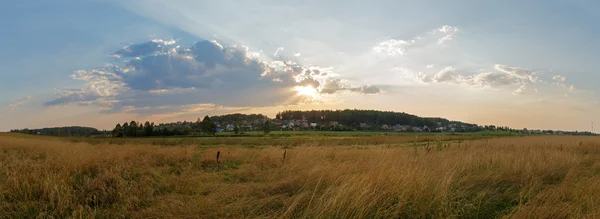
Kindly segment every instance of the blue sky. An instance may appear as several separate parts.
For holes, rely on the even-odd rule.
[[[242,1],[62,0],[58,1],[6,1],[0,8],[1,41],[0,66],[0,129],[72,125],[83,125],[109,129],[116,123],[134,119],[156,121],[193,120],[206,114],[257,112],[271,114],[284,109],[328,109],[361,108],[402,111],[424,116],[438,116],[475,123],[550,129],[589,130],[591,120],[600,121],[597,83],[600,79],[595,62],[598,58],[600,27],[596,23],[600,18],[597,1],[404,1]]]

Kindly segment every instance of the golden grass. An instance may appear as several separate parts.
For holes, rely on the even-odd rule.
[[[107,144],[98,141],[74,143],[67,139],[27,137],[16,135],[1,135],[0,140],[0,218],[64,218],[68,217],[103,218],[137,217],[168,218],[387,218],[484,218],[503,217],[526,218],[600,218],[600,138],[563,136],[499,138],[461,142],[444,142],[427,153],[425,142],[415,147],[412,143],[353,144],[326,140],[313,146],[307,143],[294,147],[284,147],[285,143],[274,141],[272,146],[250,147],[238,147],[229,145],[210,147],[194,144],[183,146],[162,146],[139,143]],[[215,162],[217,150],[221,152],[220,163]],[[284,149],[287,157],[283,161]]]
[[[343,145],[366,145],[371,146],[375,145],[407,143],[416,141],[420,142],[436,140],[438,137],[433,135],[413,136],[406,135],[404,136],[363,136],[359,137],[353,136],[332,136],[328,137],[318,136],[277,137],[221,137],[213,138],[209,137],[193,138],[189,137],[183,138],[113,138],[109,140],[101,138],[67,138],[66,140],[73,142],[85,142],[93,144],[109,144],[132,145],[130,144],[143,145],[174,146],[196,145],[199,146],[224,146],[228,145],[235,146],[271,146],[275,145],[280,146],[320,146]],[[470,140],[488,138],[492,138],[492,136],[487,136],[475,135],[471,136],[467,135],[448,135],[443,137],[446,140]]]

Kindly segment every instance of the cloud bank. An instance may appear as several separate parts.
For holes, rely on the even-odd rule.
[[[231,107],[255,107],[297,104],[311,97],[297,95],[296,88],[300,87],[312,90],[315,95],[329,95],[344,92],[352,92],[362,94],[376,94],[382,91],[378,87],[370,85],[355,86],[338,77],[328,69],[313,66],[307,67],[291,61],[270,59],[263,54],[250,51],[246,46],[232,45],[223,45],[216,41],[199,41],[183,48],[172,40],[163,40],[159,39],[130,45],[111,54],[119,61],[125,61],[123,65],[108,64],[104,67],[88,70],[78,70],[71,75],[72,79],[84,82],[83,88],[73,89],[60,89],[56,91],[57,98],[45,102],[46,107],[69,104],[95,105],[104,106],[107,112],[120,112],[149,113],[175,110],[182,106],[191,106],[199,104],[212,104]]]
[[[409,73],[409,77],[419,82],[427,84],[440,84],[444,83],[449,84],[459,84],[482,88],[495,88],[506,87],[512,85],[518,87],[512,93],[516,95],[524,94],[530,89],[530,85],[542,82],[539,78],[540,73],[531,70],[518,67],[513,67],[504,65],[496,64],[493,69],[497,71],[487,72],[472,73],[468,71],[462,72],[451,66],[445,67],[435,74],[413,73]]]

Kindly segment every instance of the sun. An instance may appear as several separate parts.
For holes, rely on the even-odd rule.
[[[311,86],[295,86],[294,88],[299,96],[309,97],[313,99],[317,99],[319,95],[318,94],[318,90],[315,88]]]

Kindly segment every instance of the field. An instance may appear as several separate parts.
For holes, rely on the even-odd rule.
[[[60,138],[7,134],[0,134],[0,218],[208,218],[482,218],[600,218],[600,137],[566,136],[525,136],[497,137],[481,135],[320,135],[219,138],[141,138],[137,139],[87,138]]]

